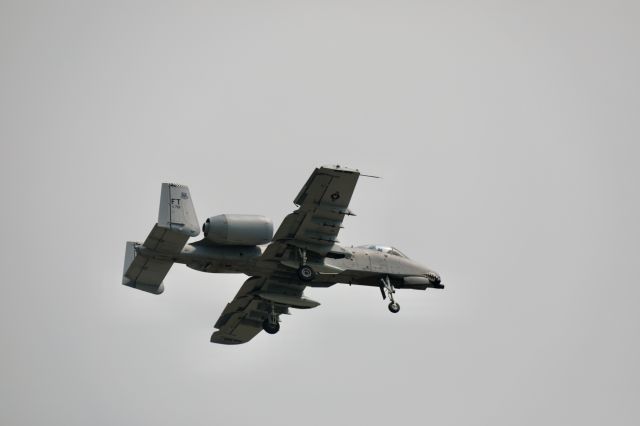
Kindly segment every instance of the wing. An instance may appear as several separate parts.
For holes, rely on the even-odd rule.
[[[357,170],[343,168],[339,166],[331,167],[324,166],[314,171],[293,202],[300,207],[285,218],[274,236],[273,241],[265,251],[263,258],[270,259],[281,258],[286,250],[290,246],[311,251],[322,257],[334,249],[342,251],[336,244],[339,231],[342,227],[343,218],[347,215],[355,215],[347,209],[360,174]]]
[[[212,334],[211,342],[225,344],[237,344],[246,343],[263,330],[263,322],[272,314],[278,318],[282,314],[289,314],[289,307],[302,309],[316,307],[319,303],[302,296],[305,285],[271,277],[266,278],[260,277],[250,277],[242,286],[232,301],[228,303],[214,327],[220,329]]]

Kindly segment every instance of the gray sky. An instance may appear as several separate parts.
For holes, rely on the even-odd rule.
[[[29,2],[0,1],[0,177],[8,186],[2,212],[0,326],[0,423],[4,425],[64,424],[245,425],[254,420],[268,425],[387,424],[492,425],[528,424],[635,425],[640,421],[640,359],[637,266],[640,253],[638,143],[640,132],[640,7],[637,2],[603,1],[391,1]],[[189,184],[200,221],[219,213],[264,213],[278,223],[294,208],[292,200],[315,166],[336,162],[385,179],[360,179],[350,207],[359,215],[346,220],[342,243],[390,243],[441,273],[445,291],[399,291],[400,315],[390,314],[376,289],[344,286],[307,291],[323,305],[285,318],[278,336],[260,335],[247,345],[228,347],[208,343],[216,319],[246,277],[203,274],[178,265],[167,275],[164,295],[154,296],[120,286],[125,240],[143,240],[155,222],[161,181]]]

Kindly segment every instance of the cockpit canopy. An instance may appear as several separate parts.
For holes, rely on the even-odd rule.
[[[357,247],[362,248],[373,250],[374,250],[390,255],[397,256],[408,259],[408,257],[399,250],[391,246],[375,245],[371,244],[373,245],[362,245]]]

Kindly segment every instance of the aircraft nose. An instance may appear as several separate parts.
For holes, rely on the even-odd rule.
[[[431,280],[433,282],[435,282],[440,283],[441,279],[439,275],[434,271],[428,270],[425,274],[425,276]]]
[[[430,271],[426,273],[427,278],[429,278],[431,282],[431,287],[434,288],[443,289],[444,287],[445,286],[441,284],[441,279],[440,275],[433,271]]]

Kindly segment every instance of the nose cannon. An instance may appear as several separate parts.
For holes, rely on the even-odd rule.
[[[428,288],[444,289],[444,285],[441,284],[441,278],[438,274],[433,271],[429,271],[424,275],[429,279],[429,283]]]

